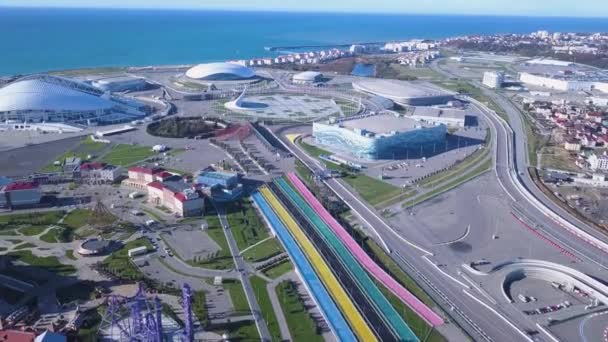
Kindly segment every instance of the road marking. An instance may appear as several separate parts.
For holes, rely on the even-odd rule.
[[[463,289],[463,291],[466,295],[472,299],[492,312],[503,320],[511,327],[515,330],[526,340],[530,342],[534,341],[526,334],[509,320],[497,311],[488,305],[471,294],[467,291]]]
[[[432,266],[445,276],[450,279],[462,286],[466,288],[471,289],[471,287],[458,280],[454,277],[450,275],[446,272],[441,269],[437,264],[432,261],[426,256],[421,256],[421,258],[422,258],[432,265]]]

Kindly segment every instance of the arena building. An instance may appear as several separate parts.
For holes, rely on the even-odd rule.
[[[292,80],[293,83],[298,84],[312,84],[316,83],[321,82],[323,78],[323,74],[313,71],[306,71],[293,75]]]
[[[391,100],[398,104],[406,106],[425,106],[443,104],[454,99],[454,93],[448,92],[426,82],[411,82],[394,80],[372,79],[362,79],[352,83],[353,88],[358,91],[369,94],[383,97]]]
[[[109,249],[111,241],[106,240],[101,240],[96,238],[92,238],[86,240],[80,244],[78,251],[80,255],[88,256],[99,255],[103,254]]]
[[[145,79],[139,77],[123,76],[116,76],[110,77],[97,79],[92,82],[92,85],[104,91],[115,92],[135,91],[144,90],[149,86]]]
[[[340,152],[345,152],[358,158],[375,160],[399,157],[406,154],[410,150],[416,152],[431,146],[444,143],[447,132],[446,124],[431,125],[408,118],[390,114],[378,114],[351,118],[335,122],[324,123],[318,122],[313,123],[313,136],[317,143],[331,147]]]
[[[88,124],[105,124],[129,121],[145,116],[146,106],[131,99],[111,95],[99,89],[84,83],[60,77],[47,75],[33,75],[19,79],[0,88],[0,120],[7,122],[58,122]]]
[[[254,70],[237,63],[222,62],[220,63],[212,63],[200,64],[193,67],[186,71],[186,76],[191,79],[198,80],[220,81],[231,80],[245,80],[253,78],[256,76]]]

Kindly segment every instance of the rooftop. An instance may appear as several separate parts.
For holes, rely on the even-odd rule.
[[[202,171],[199,175],[199,176],[217,179],[227,180],[233,177],[237,177],[237,174],[233,173],[227,173],[215,171]]]
[[[94,239],[90,239],[85,241],[84,241],[81,246],[84,249],[95,251],[101,250],[106,248],[110,246],[110,241],[106,240]]]
[[[7,185],[3,188],[3,191],[12,191],[27,190],[36,189],[38,188],[38,184],[34,182],[15,182]]]
[[[453,94],[448,92],[427,82],[417,82],[378,79],[364,79],[353,82],[353,87],[378,95],[392,99],[403,99],[419,97],[442,96]]]
[[[378,115],[368,116],[366,117],[342,121],[339,123],[342,127],[353,130],[358,129],[365,130],[377,134],[389,134],[394,131],[399,132],[403,132],[413,130],[421,127],[425,127],[429,126],[412,119],[404,117],[400,117],[389,114],[380,114]]]
[[[448,108],[428,107],[412,107],[413,111],[407,113],[416,116],[435,117],[456,118],[465,118],[465,111],[457,109]]]

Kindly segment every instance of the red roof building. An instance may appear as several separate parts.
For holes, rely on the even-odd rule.
[[[34,182],[14,182],[7,185],[2,190],[6,192],[13,191],[30,190],[34,189],[38,189],[38,184]]]
[[[27,332],[16,330],[0,330],[0,342],[34,342],[36,335],[31,332]]]

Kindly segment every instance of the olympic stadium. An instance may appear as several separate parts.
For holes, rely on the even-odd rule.
[[[0,120],[7,122],[55,122],[85,124],[109,124],[130,121],[145,116],[146,106],[138,101],[105,93],[99,89],[84,83],[61,77],[46,75],[33,75],[19,79],[0,88]]]
[[[339,152],[344,152],[358,158],[370,160],[394,158],[405,154],[408,150],[417,151],[445,143],[447,128],[444,124],[433,125],[411,119],[390,114],[378,114],[346,119],[336,122],[325,123],[319,122],[313,122],[313,136],[316,142]]]
[[[443,90],[427,82],[413,82],[393,80],[373,79],[363,79],[352,83],[353,88],[358,91],[364,93],[383,97],[391,100],[398,104],[405,106],[426,106],[444,104],[454,99],[454,93]]]
[[[186,77],[190,79],[197,80],[220,81],[246,80],[254,78],[256,75],[253,69],[251,69],[240,64],[227,62],[220,62],[216,63],[212,63],[200,64],[193,67],[186,71]]]

